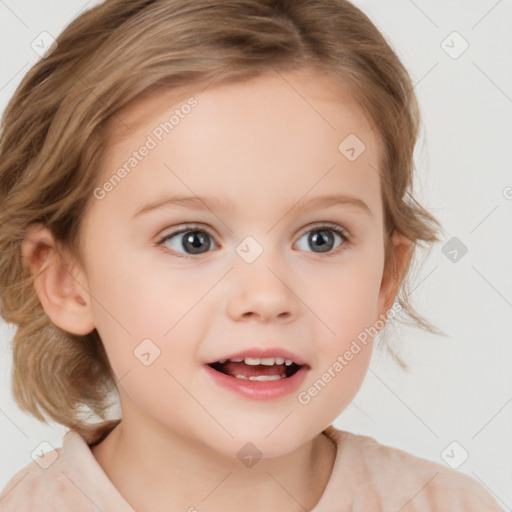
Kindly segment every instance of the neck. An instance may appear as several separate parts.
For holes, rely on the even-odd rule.
[[[262,458],[254,466],[246,467],[237,459],[220,454],[185,437],[167,432],[156,431],[148,435],[147,426],[141,429],[125,418],[101,443],[92,447],[93,454],[107,475],[132,508],[140,512],[156,512],[172,510],[215,512],[239,512],[242,502],[244,512],[260,512],[264,510],[282,510],[302,512],[312,510],[321,498],[331,474],[336,454],[336,445],[322,433],[292,452],[278,457]]]

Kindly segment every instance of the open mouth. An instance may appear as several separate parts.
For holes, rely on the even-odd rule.
[[[294,375],[302,366],[295,363],[293,361],[282,358],[232,358],[234,359],[223,360],[209,364],[210,367],[219,372],[232,377],[245,380],[262,381],[268,381],[285,379]]]

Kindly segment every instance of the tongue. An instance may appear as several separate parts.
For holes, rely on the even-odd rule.
[[[223,369],[228,375],[236,377],[237,375],[241,375],[247,378],[254,376],[273,376],[278,375],[282,377],[286,377],[286,370],[285,365],[277,365],[275,364],[271,366],[265,365],[248,365],[243,362],[236,362],[228,361],[223,365]]]

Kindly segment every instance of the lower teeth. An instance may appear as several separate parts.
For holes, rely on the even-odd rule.
[[[241,379],[257,381],[270,381],[279,380],[283,378],[285,378],[278,375],[268,376],[265,375],[257,376],[246,377],[242,375],[236,375],[236,378]]]

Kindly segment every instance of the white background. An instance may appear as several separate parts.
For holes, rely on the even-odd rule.
[[[441,453],[453,441],[459,443],[451,454],[455,460],[465,449],[470,457],[458,468],[484,484],[506,510],[512,508],[512,371],[512,338],[509,325],[512,314],[512,203],[505,191],[512,186],[512,36],[512,0],[479,0],[446,2],[439,0],[358,0],[354,3],[366,12],[390,42],[412,76],[423,114],[424,130],[416,152],[418,199],[441,221],[445,232],[442,242],[435,247],[419,269],[412,299],[418,310],[449,335],[446,339],[411,328],[400,328],[400,353],[411,369],[404,373],[386,356],[376,351],[364,384],[352,403],[335,422],[336,427],[365,435],[414,454],[444,464]],[[0,0],[0,112],[5,106],[20,80],[38,58],[30,43],[44,30],[56,36],[80,11],[97,3],[80,0],[22,0]],[[11,397],[9,343],[15,328],[0,322],[0,490],[14,473],[31,462],[31,453],[43,440],[59,448],[65,429],[57,425],[45,425],[18,410]],[[455,264],[442,253],[442,246],[454,236],[467,245],[468,253]],[[469,44],[468,50],[455,60],[442,48],[443,40],[454,53],[461,49],[462,40],[450,35],[456,30]]]

